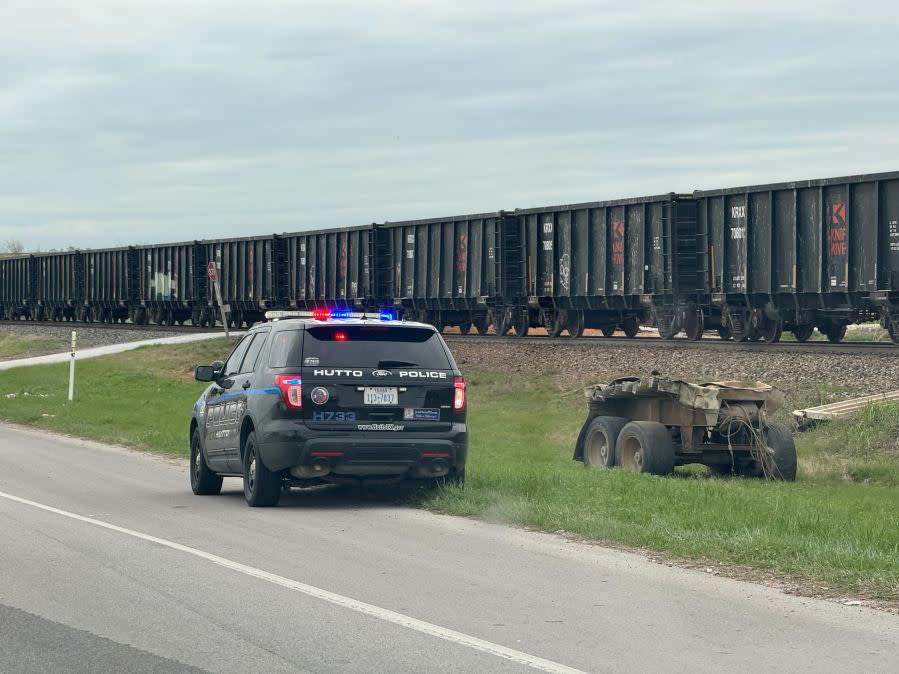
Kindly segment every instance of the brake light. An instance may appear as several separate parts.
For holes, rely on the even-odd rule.
[[[285,404],[290,409],[298,410],[302,408],[302,382],[300,376],[296,375],[275,375],[275,383],[280,391]]]
[[[343,332],[336,332],[334,335],[334,340],[342,342],[343,341],[347,341],[347,334]]]
[[[456,376],[454,379],[454,391],[453,410],[457,412],[464,411],[466,406],[466,385],[462,376]]]

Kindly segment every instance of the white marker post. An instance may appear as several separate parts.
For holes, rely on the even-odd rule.
[[[220,308],[222,321],[226,337],[230,337],[227,316],[230,312],[230,306],[224,304],[222,297],[220,285],[217,273],[217,263],[214,261],[210,261],[207,266],[207,273],[209,280],[213,283],[217,301]]]
[[[69,377],[68,400],[73,402],[74,393],[76,346],[77,338],[76,331],[72,331],[71,336],[71,349],[70,368]]]

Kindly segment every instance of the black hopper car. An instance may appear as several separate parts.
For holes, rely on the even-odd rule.
[[[224,302],[232,309],[226,320],[234,327],[254,324],[270,309],[345,308],[372,311],[391,306],[409,318],[467,332],[525,335],[531,328],[544,327],[550,335],[579,337],[589,328],[635,336],[641,325],[655,326],[664,340],[683,332],[695,340],[711,329],[725,339],[778,341],[785,330],[805,342],[816,328],[832,342],[841,341],[849,324],[878,320],[899,343],[899,172],[895,172],[545,207],[242,238],[16,256],[0,258],[0,316],[6,319],[212,325],[221,317],[206,269],[208,262],[217,262]]]

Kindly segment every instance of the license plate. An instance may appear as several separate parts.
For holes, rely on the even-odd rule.
[[[394,406],[398,405],[398,389],[395,387],[364,387],[364,405],[390,405]]]

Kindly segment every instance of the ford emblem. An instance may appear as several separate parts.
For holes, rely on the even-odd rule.
[[[387,377],[392,375],[392,372],[388,370],[379,369],[372,372],[372,375],[376,377]]]

